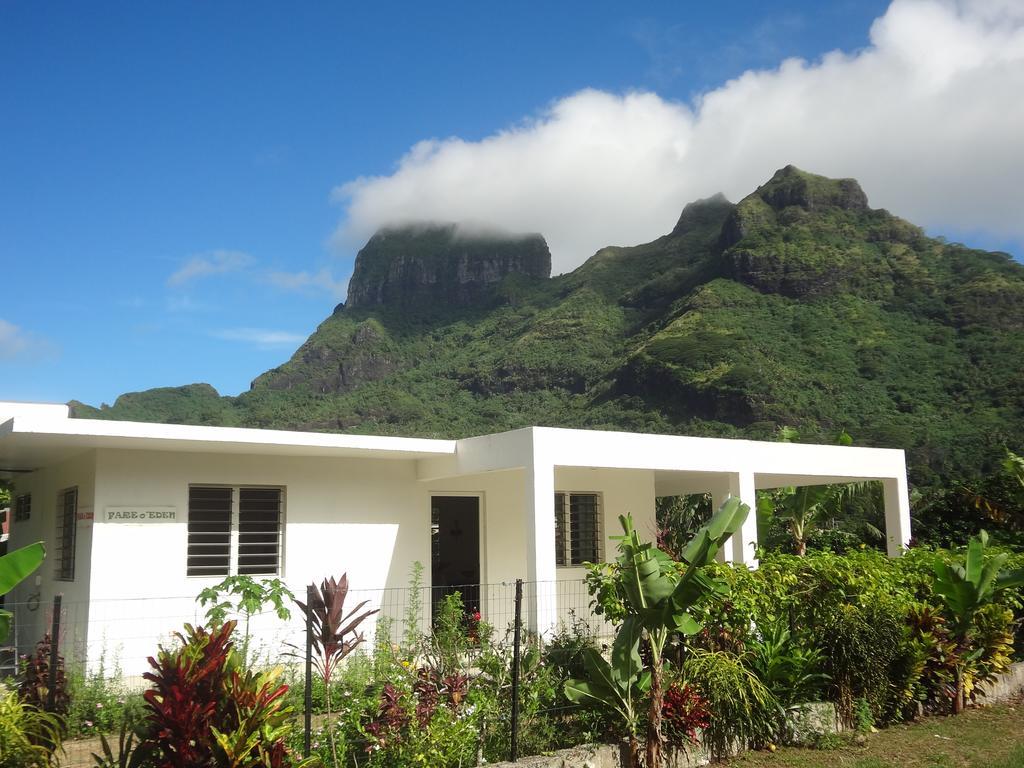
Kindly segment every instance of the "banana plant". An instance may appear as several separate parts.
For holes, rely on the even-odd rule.
[[[963,564],[946,562],[938,555],[933,562],[934,577],[933,589],[935,594],[941,601],[962,660],[956,665],[957,689],[953,710],[958,713],[964,708],[965,690],[964,677],[965,667],[979,658],[982,650],[970,648],[975,630],[977,613],[993,601],[1000,592],[1006,589],[1024,585],[1024,569],[1009,571],[1002,570],[1009,556],[1006,552],[987,559],[988,534],[982,530],[979,535],[970,539]]]
[[[5,595],[15,586],[26,578],[39,567],[45,556],[45,549],[42,542],[35,543],[18,549],[0,558],[0,595]],[[12,614],[8,611],[0,609],[0,643],[5,641],[9,633]]]
[[[662,672],[664,648],[671,634],[693,635],[702,627],[690,612],[704,600],[727,593],[727,585],[708,576],[703,569],[715,556],[720,547],[739,529],[749,512],[749,507],[734,497],[727,500],[706,524],[699,529],[681,553],[681,563],[677,563],[651,543],[641,541],[630,516],[619,516],[624,534],[612,539],[618,541],[619,556],[616,562],[616,589],[627,612],[615,638],[610,663],[592,648],[584,657],[588,680],[568,680],[564,689],[570,701],[594,704],[615,710],[622,717],[629,737],[632,762],[637,764],[641,709],[645,698],[648,706],[646,737],[646,768],[659,768],[664,741],[661,730],[663,698]],[[645,668],[640,652],[640,641],[646,641],[651,663]]]
[[[637,760],[643,701],[651,686],[651,672],[645,669],[639,652],[641,637],[638,624],[627,619],[618,632],[613,644],[610,663],[596,648],[584,649],[583,661],[587,679],[568,679],[565,685],[565,694],[571,702],[612,710],[618,714],[626,728],[634,766]]]

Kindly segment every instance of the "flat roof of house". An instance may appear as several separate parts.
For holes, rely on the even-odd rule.
[[[64,418],[49,415],[28,414],[15,416],[0,424],[0,471],[22,472],[64,460],[82,451],[100,448],[191,452],[340,457],[364,456],[377,458],[412,459],[455,454],[456,441],[448,440],[243,428]]]
[[[742,469],[756,473],[758,488],[905,476],[905,459],[903,450],[754,441],[748,440],[537,427],[453,440],[69,418],[67,406],[0,402],[0,476],[9,476],[56,464],[90,450],[111,449],[221,454],[340,458],[349,457],[420,460],[417,474],[423,480],[521,468],[531,464],[537,447],[551,465],[654,470],[660,495],[687,493],[706,487],[709,476]]]

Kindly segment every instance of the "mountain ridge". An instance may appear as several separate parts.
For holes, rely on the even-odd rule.
[[[783,424],[798,427],[806,439],[827,441],[842,428],[863,444],[907,448],[914,481],[927,484],[942,475],[981,472],[1024,427],[1024,387],[1018,362],[1024,355],[1024,268],[1006,256],[929,238],[920,228],[881,209],[873,209],[856,180],[823,178],[788,165],[734,205],[719,194],[687,205],[669,234],[637,246],[603,248],[574,271],[550,278],[550,256],[541,236],[490,235],[475,244],[455,236],[455,225],[385,230],[388,249],[373,237],[357,258],[356,300],[338,306],[288,361],[255,378],[249,391],[235,398],[220,398],[207,384],[126,394],[103,410],[74,403],[78,416],[453,437],[512,428],[529,424],[771,438]]]

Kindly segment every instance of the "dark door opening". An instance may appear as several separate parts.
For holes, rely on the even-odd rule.
[[[480,610],[480,539],[479,498],[474,496],[431,496],[431,539],[432,543],[431,594],[432,616],[437,616],[440,603],[449,595],[455,592],[460,592],[466,616],[471,615]]]

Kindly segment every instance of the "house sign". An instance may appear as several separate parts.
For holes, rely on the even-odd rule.
[[[177,521],[176,516],[177,507],[172,506],[107,506],[104,511],[101,522],[110,523],[142,524],[159,523],[173,523]]]

